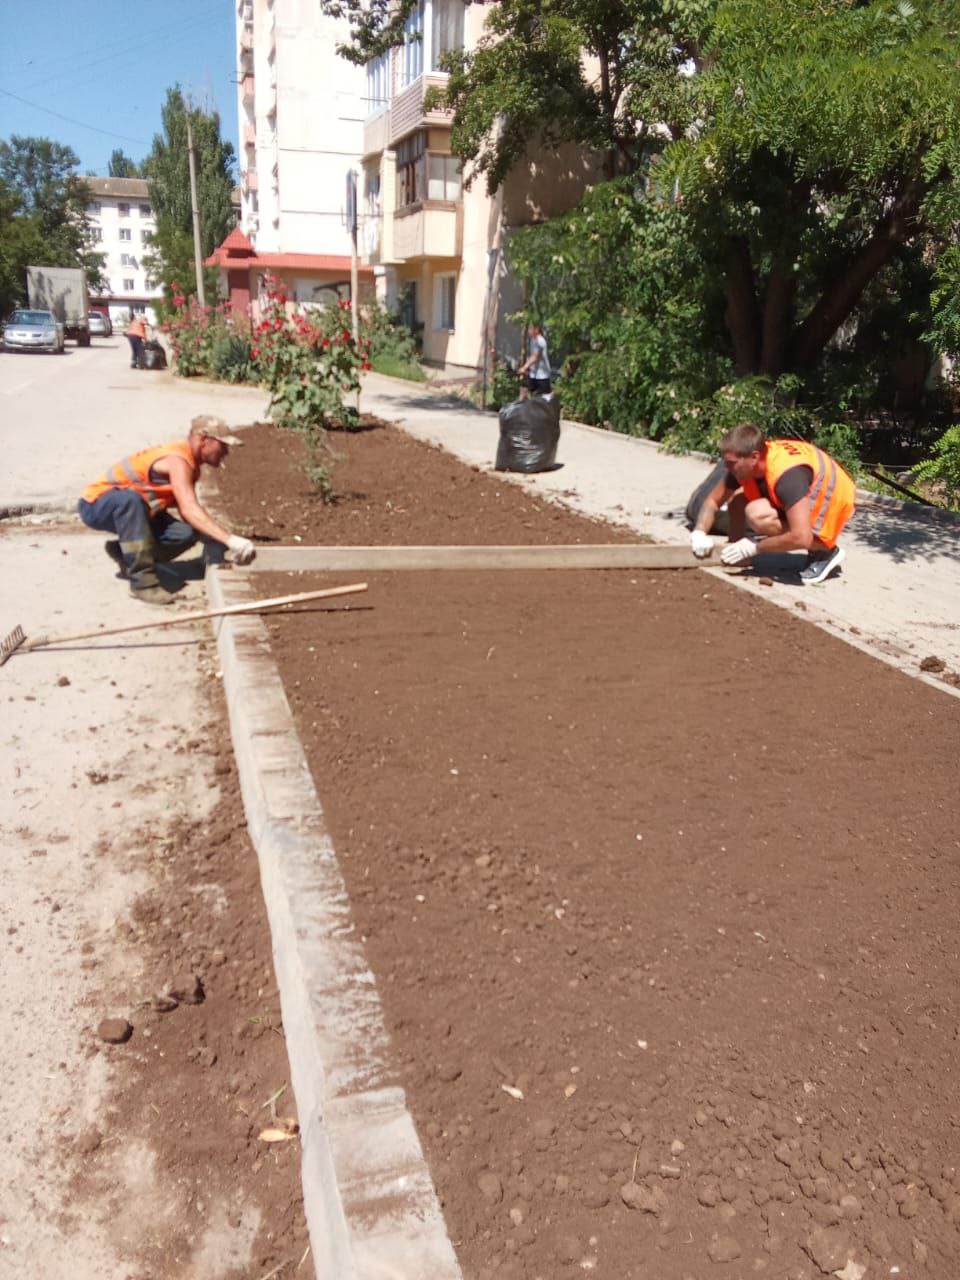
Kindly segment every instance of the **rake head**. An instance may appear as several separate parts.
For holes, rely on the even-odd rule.
[[[7,660],[26,640],[26,636],[21,625],[17,625],[9,634],[0,641],[0,666],[2,666]]]

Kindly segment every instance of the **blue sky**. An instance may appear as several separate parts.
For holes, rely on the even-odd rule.
[[[168,88],[178,82],[197,104],[220,112],[222,136],[237,148],[235,64],[235,0],[165,0],[160,4],[140,4],[125,0],[8,0],[0,5],[0,139],[14,134],[46,137],[71,147],[80,159],[79,172],[106,175],[110,152],[119,147],[136,162],[145,157],[161,127],[160,112]]]

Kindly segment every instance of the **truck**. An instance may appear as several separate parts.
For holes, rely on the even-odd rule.
[[[45,266],[26,266],[28,302],[31,308],[51,311],[64,329],[64,337],[75,339],[79,346],[89,347],[91,343],[89,324],[89,302],[85,272],[80,268]]]

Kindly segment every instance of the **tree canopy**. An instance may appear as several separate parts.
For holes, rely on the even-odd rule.
[[[127,156],[122,149],[114,149],[111,154],[108,164],[108,176],[112,178],[136,178],[141,177],[141,170],[139,165]]]
[[[156,218],[153,251],[147,260],[152,275],[163,283],[168,292],[175,281],[185,293],[195,292],[195,276],[187,134],[188,113],[195,150],[202,253],[205,258],[222,242],[234,224],[232,201],[234,154],[232,145],[221,138],[219,114],[188,106],[178,85],[169,89],[162,113],[163,134],[155,135],[151,151],[142,164]]]
[[[25,269],[28,264],[83,267],[92,286],[100,283],[103,256],[94,252],[86,221],[86,210],[90,196],[89,189],[77,172],[78,156],[68,147],[48,139],[13,135],[8,141],[0,141],[0,311],[4,314],[26,298]]]

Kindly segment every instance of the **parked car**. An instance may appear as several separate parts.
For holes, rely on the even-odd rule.
[[[112,324],[109,319],[104,313],[97,311],[90,311],[88,319],[90,335],[97,336],[112,336]]]
[[[4,328],[3,341],[4,349],[8,351],[37,350],[58,353],[64,353],[64,327],[59,324],[51,311],[32,309],[17,309],[9,317]]]

